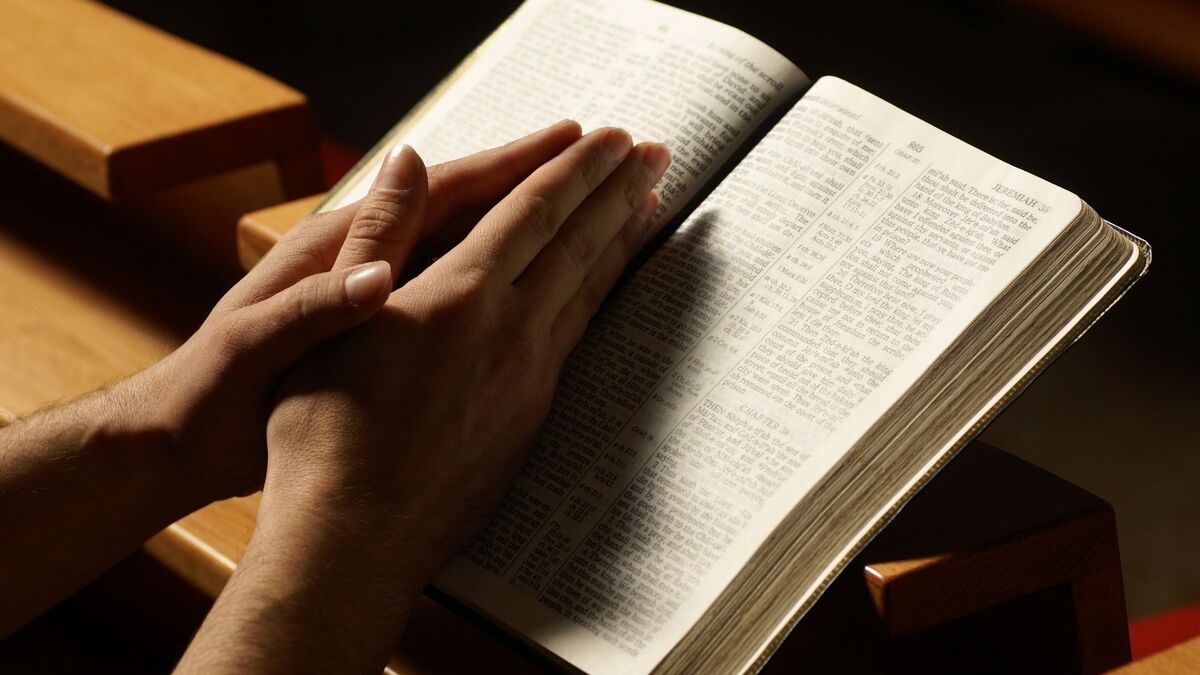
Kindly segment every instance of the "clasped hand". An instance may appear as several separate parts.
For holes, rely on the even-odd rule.
[[[483,523],[497,505],[548,409],[563,362],[636,251],[650,238],[657,199],[651,191],[671,161],[664,145],[634,144],[623,130],[601,129],[581,138],[578,125],[567,121],[497,149],[427,169],[412,150],[402,146],[388,155],[368,195],[356,204],[301,221],[222,299],[199,330],[169,357],[128,380],[69,404],[39,412],[0,431],[0,546],[24,554],[0,559],[1,637],[94,578],[164,526],[211,501],[264,489],[255,531],[238,567],[179,666],[182,672],[378,672],[425,583]]]
[[[408,548],[414,583],[432,574],[481,524],[498,503],[549,406],[562,363],[633,255],[651,235],[649,225],[658,203],[652,190],[671,161],[664,145],[646,143],[634,146],[625,131],[604,128],[580,138],[577,124],[562,123],[504,147],[426,170],[416,153],[403,145],[389,154],[369,194],[360,203],[300,222],[218,305],[199,332],[175,354],[143,376],[147,389],[172,392],[154,410],[218,497],[247,493],[265,484],[261,519],[275,512],[304,513],[312,521],[336,521],[338,528],[369,525],[373,538],[421,542]],[[437,258],[424,269],[413,262]]]

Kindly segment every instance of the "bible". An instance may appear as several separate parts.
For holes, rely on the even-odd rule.
[[[500,628],[563,669],[593,673],[747,672],[759,669],[837,574],[940,468],[1146,271],[1151,255],[1146,243],[1105,221],[1078,197],[962,142],[844,80],[826,76],[812,83],[787,57],[734,28],[649,0],[528,0],[410,113],[337,185],[319,209],[339,208],[363,196],[389,147],[408,142],[431,164],[491,147],[570,116],[588,127],[611,124],[669,145],[675,160],[660,186],[659,218],[670,226],[603,307],[564,369],[552,412],[501,510],[476,540],[434,578],[435,592]]]

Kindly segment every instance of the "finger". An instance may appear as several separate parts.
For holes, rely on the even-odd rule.
[[[564,306],[576,293],[609,244],[645,200],[648,193],[662,176],[670,162],[670,154],[665,145],[654,143],[644,143],[638,145],[598,189],[590,195],[568,219],[558,234],[539,254],[516,285],[536,299],[540,312],[554,320]]]
[[[657,195],[650,193],[644,202],[625,224],[618,235],[612,240],[570,301],[563,308],[552,327],[551,341],[560,357],[565,358],[579,341],[590,322],[630,262],[643,246],[655,236],[662,223],[651,226],[651,221],[659,203]]]
[[[400,283],[420,273],[432,262],[460,243],[490,209],[536,169],[555,157],[580,138],[580,128],[577,122],[565,120],[550,127],[505,145],[431,167],[429,171],[429,197],[423,234],[410,255],[408,264],[399,275]]]
[[[298,272],[297,266],[308,268],[303,276],[319,272],[329,271],[335,262],[357,212],[362,204],[362,199],[335,210],[312,213],[297,221],[275,244],[254,269],[273,262]],[[299,280],[298,276],[292,283]]]
[[[565,220],[616,168],[630,151],[632,143],[628,133],[622,130],[606,128],[588,134],[562,153],[535,171],[490,211],[461,243],[447,255],[448,263],[460,269],[475,269],[509,284],[518,277],[546,244],[552,240]]]
[[[409,255],[424,260],[443,254],[459,242],[479,218],[453,218],[459,214],[476,210],[480,216],[537,168],[563,151],[580,137],[580,128],[577,122],[566,120],[507,144],[429,168],[426,216],[420,241],[413,247],[421,251]],[[281,291],[304,277],[331,269],[363,199],[338,209],[308,216],[296,223],[222,300],[221,309],[228,311],[256,303]]]
[[[581,137],[578,122],[565,120],[504,145],[429,167],[425,219],[420,237],[429,241],[416,244],[431,252],[442,253],[462,239],[466,232],[478,219],[463,222],[467,227],[446,231],[442,229],[459,212],[490,208],[538,167],[563,151]],[[336,210],[312,215],[301,220],[272,248],[270,255],[278,251],[289,265],[312,261],[325,266],[320,269],[311,269],[302,276],[331,268],[363,199]],[[265,257],[258,266],[268,265],[269,260]]]
[[[214,309],[214,314],[220,314],[257,303],[287,288],[306,276],[331,270],[360,203],[355,203],[330,212],[311,214],[297,221],[250,271],[231,288]]]
[[[412,148],[406,145],[400,145],[390,150],[371,188],[360,204],[333,266],[334,271],[376,260],[388,261],[392,270],[398,271],[402,268],[419,236],[424,222],[427,199],[427,178],[424,163]]]
[[[556,156],[581,137],[580,124],[570,120],[564,120],[549,127],[504,145],[431,167],[429,171],[429,202],[424,237],[433,237],[445,221],[456,212],[493,205],[510,192],[536,169]]]
[[[232,313],[224,319],[222,335],[227,351],[233,359],[260,372],[280,373],[317,345],[350,329],[374,315],[384,304],[391,290],[392,276],[390,264],[385,261],[375,261],[357,266],[308,276],[292,286],[261,302]]]

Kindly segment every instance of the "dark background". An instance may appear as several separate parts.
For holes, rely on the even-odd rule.
[[[985,433],[984,439],[1053,471],[1111,501],[1117,510],[1130,611],[1133,618],[1200,600],[1200,508],[1195,487],[1200,476],[1200,434],[1192,420],[1200,410],[1193,314],[1198,287],[1193,275],[1197,237],[1192,203],[1200,181],[1200,84],[998,1],[860,2],[677,2],[673,3],[740,28],[776,47],[815,78],[836,73],[992,154],[1076,192],[1107,218],[1148,239],[1155,248],[1151,274],[1079,345],[1071,350]],[[156,0],[108,0],[109,4],[157,26],[264,71],[309,95],[322,134],[364,151],[516,7],[514,0],[487,3],[338,1],[173,3]]]

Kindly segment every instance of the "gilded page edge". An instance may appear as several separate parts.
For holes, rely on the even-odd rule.
[[[760,647],[756,655],[740,672],[757,673],[762,669],[798,623],[808,612],[829,586],[878,533],[892,521],[907,503],[1020,394],[1056,359],[1090,330],[1093,325],[1117,303],[1148,270],[1151,259],[1151,248],[1146,241],[1109,221],[1101,219],[1104,226],[1112,228],[1132,245],[1131,255],[1119,271],[1086,306],[1065,324],[1057,339],[1049,343],[994,399],[992,405],[965,427],[930,460],[925,471],[914,478],[907,490],[897,495],[884,510],[878,513],[871,524],[848,542],[842,557],[833,563],[822,578],[802,595],[790,617],[782,623],[772,639]]]

